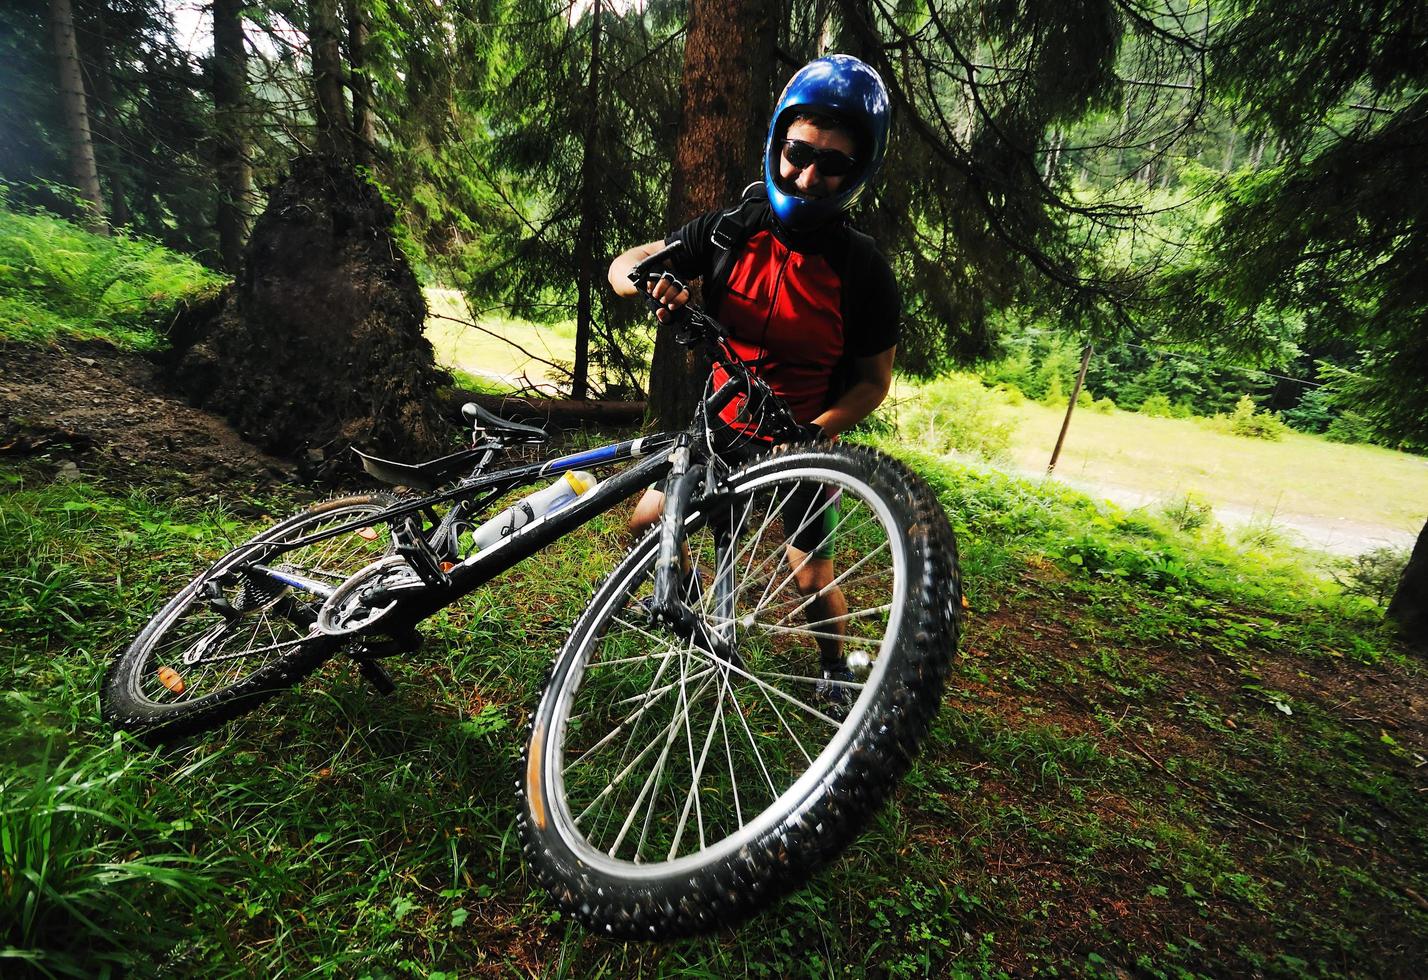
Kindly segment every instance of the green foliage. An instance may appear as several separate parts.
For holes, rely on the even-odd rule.
[[[929,452],[941,454],[957,451],[990,460],[1001,457],[1009,446],[1015,423],[1002,409],[1008,402],[1003,392],[985,387],[976,375],[954,372],[912,389],[905,402],[899,405],[899,427],[903,438]]]
[[[1323,433],[1332,423],[1343,416],[1336,413],[1332,401],[1332,393],[1326,388],[1320,387],[1307,390],[1297,405],[1280,413],[1286,425],[1299,431],[1310,433]]]
[[[1350,444],[1358,444],[1375,443],[1380,441],[1379,431],[1360,413],[1350,410],[1344,412],[1330,422],[1324,431],[1325,437],[1334,442]]]
[[[214,123],[204,63],[193,50],[197,39],[180,36],[170,7],[160,0],[128,0],[120,4],[76,0],[72,5],[80,59],[84,68],[89,123],[102,193],[112,222],[137,237],[151,238],[170,248],[214,260],[217,242],[213,219],[217,200],[211,148]],[[13,0],[6,9],[6,30],[0,34],[0,62],[6,66],[0,106],[0,131],[8,135],[0,145],[0,179],[19,186],[12,198],[76,218],[81,214],[69,189],[53,186],[71,181],[68,135],[56,84],[49,5],[41,0]]]
[[[1067,393],[1073,385],[1079,368],[1079,351],[1068,339],[1041,321],[1032,320],[1024,324],[1009,321],[1000,325],[1004,331],[1000,339],[1004,351],[999,358],[979,365],[979,373],[990,383],[1015,387],[1028,398],[1050,405],[1065,405]]]
[[[1402,578],[1410,556],[1409,549],[1384,546],[1366,551],[1343,561],[1334,573],[1335,579],[1343,586],[1346,593],[1365,597],[1381,605],[1386,605],[1394,594]]]
[[[1214,87],[1249,119],[1270,129],[1286,150],[1278,165],[1260,172],[1238,173],[1225,180],[1220,219],[1206,230],[1201,258],[1169,276],[1165,296],[1181,316],[1182,333],[1215,334],[1229,347],[1264,349],[1262,322],[1299,317],[1304,345],[1364,355],[1337,387],[1338,405],[1359,412],[1381,435],[1409,445],[1428,446],[1428,343],[1421,326],[1428,317],[1428,280],[1420,273],[1428,262],[1428,224],[1422,220],[1428,191],[1408,176],[1428,167],[1428,78],[1416,14],[1410,6],[1383,7],[1367,1],[1338,4],[1317,30],[1302,29],[1307,17],[1319,23],[1323,4],[1240,0],[1229,7],[1221,26]]]
[[[0,335],[31,342],[47,342],[60,334],[107,339],[122,347],[151,350],[164,344],[158,329],[165,315],[179,301],[216,286],[222,280],[192,260],[176,254],[153,242],[119,233],[109,237],[96,235],[46,213],[21,214],[0,206]]]
[[[1219,416],[1211,420],[1216,427],[1235,435],[1246,437],[1277,441],[1283,438],[1286,427],[1282,420],[1273,414],[1259,409],[1250,395],[1243,395],[1236,404],[1234,411],[1227,416]]]
[[[1214,512],[1212,503],[1201,495],[1193,491],[1189,491],[1178,499],[1166,505],[1162,512],[1172,525],[1182,531],[1193,532],[1209,525],[1214,519]]]
[[[1138,409],[1140,413],[1154,417],[1172,417],[1172,407],[1167,396],[1160,393],[1156,393],[1149,396],[1142,402]]]

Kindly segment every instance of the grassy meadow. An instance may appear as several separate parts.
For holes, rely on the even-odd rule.
[[[569,368],[574,361],[575,321],[550,324],[539,324],[499,317],[485,316],[479,318],[479,326],[469,326],[472,319],[460,292],[428,286],[424,291],[430,312],[425,334],[435,348],[438,364],[473,379],[477,387],[511,390],[530,385],[550,384],[558,375],[546,361]]]
[[[1077,408],[1055,472],[1062,477],[1169,501],[1191,492],[1202,494],[1217,505],[1269,515],[1295,515],[1390,527],[1415,534],[1428,516],[1428,458],[1368,445],[1347,445],[1289,430],[1280,441],[1247,438],[1217,431],[1191,419],[1162,418],[1121,411],[1105,414]],[[1017,423],[1010,452],[1012,465],[1025,472],[1044,472],[1064,416],[1064,408],[1050,408],[1028,400],[1013,408]]]

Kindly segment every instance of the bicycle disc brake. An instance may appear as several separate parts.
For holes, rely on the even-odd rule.
[[[427,586],[402,555],[390,555],[370,564],[346,579],[324,603],[318,613],[316,625],[323,634],[330,636],[348,636],[370,632],[396,609],[403,593],[422,590]]]

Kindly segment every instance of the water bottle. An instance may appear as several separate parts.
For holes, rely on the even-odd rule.
[[[593,488],[599,481],[587,471],[569,471],[547,487],[529,495],[479,526],[472,532],[470,554],[484,550],[506,538],[517,530],[539,517],[552,513]]]

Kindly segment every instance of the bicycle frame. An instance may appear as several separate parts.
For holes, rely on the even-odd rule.
[[[399,605],[383,618],[380,633],[407,633],[419,621],[461,598],[549,544],[661,478],[670,477],[660,521],[659,549],[654,571],[653,617],[686,638],[698,631],[700,644],[716,647],[719,640],[698,627],[698,618],[680,598],[678,586],[685,540],[684,527],[694,495],[701,485],[709,489],[710,464],[718,473],[717,458],[707,460],[695,443],[708,417],[715,416],[741,392],[752,396],[754,384],[744,369],[742,387],[734,370],[720,389],[707,395],[689,428],[611,444],[489,474],[483,469],[506,444],[498,436],[427,466],[432,473],[474,461],[474,473],[455,485],[284,544],[284,550],[303,547],[381,523],[391,524],[397,547],[423,582],[394,588],[388,593]],[[455,523],[517,488],[582,467],[601,468],[637,459],[641,460],[555,511],[534,519],[494,544],[459,561],[442,564],[433,545],[445,548],[455,540]],[[688,343],[703,342],[714,361],[745,369],[723,339],[728,334],[709,316],[691,305],[680,322]],[[337,590],[309,578],[255,564],[246,567],[325,601]],[[225,572],[269,543],[259,538],[248,551],[210,570]],[[677,243],[646,259],[631,278],[641,275],[673,250]],[[431,521],[431,531],[409,530],[401,522],[417,515]],[[779,400],[779,420],[785,431],[795,422]],[[364,461],[386,466],[401,476],[401,465],[364,457]],[[455,506],[439,519],[433,507],[447,502]],[[412,468],[425,482],[428,473]]]

